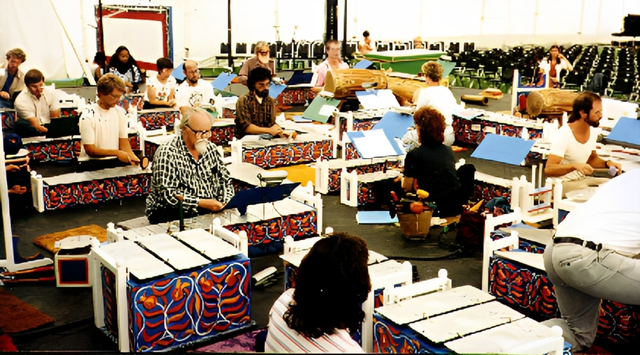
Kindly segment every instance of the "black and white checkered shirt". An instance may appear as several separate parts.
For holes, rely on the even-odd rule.
[[[158,148],[154,156],[152,168],[152,183],[151,192],[146,201],[147,216],[152,211],[164,208],[176,208],[179,200],[174,196],[179,195],[183,196],[183,211],[197,213],[198,199],[214,199],[225,204],[231,199],[234,194],[229,172],[222,162],[214,144],[210,143],[205,153],[196,161],[188,150],[182,135],[176,135],[172,140]]]

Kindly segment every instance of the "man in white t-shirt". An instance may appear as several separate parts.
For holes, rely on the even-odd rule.
[[[60,118],[60,113],[59,100],[57,99],[55,91],[50,89],[45,89],[44,78],[43,74],[37,69],[31,69],[25,75],[24,79],[26,88],[17,96],[14,105],[18,118],[15,128],[16,133],[23,138],[27,137],[40,136],[45,135],[48,130],[44,125],[50,123],[52,118]]]
[[[200,78],[198,67],[196,62],[192,60],[188,60],[184,62],[183,71],[186,77],[185,81],[176,88],[176,99],[177,105],[183,113],[185,107],[198,107],[205,104],[211,104],[211,102],[214,98],[214,93],[212,84]]]
[[[573,211],[559,224],[552,243],[546,246],[544,254],[544,265],[549,279],[553,284],[562,318],[548,320],[543,323],[549,326],[561,326],[564,339],[573,345],[573,352],[588,349],[596,338],[601,300],[605,299],[629,305],[640,305],[640,213],[640,170],[633,170],[622,174],[601,185],[593,196]]]
[[[82,148],[81,155],[78,160],[83,161],[112,157],[125,164],[137,165],[140,161],[131,148],[128,138],[128,124],[124,110],[116,106],[121,99],[126,89],[124,82],[115,75],[108,73],[101,77],[97,84],[98,102],[85,108],[81,115],[79,124]]]
[[[602,116],[602,100],[597,94],[590,92],[584,92],[575,99],[573,105],[573,110],[568,120],[568,124],[559,129],[551,145],[550,152],[545,168],[545,176],[550,177],[557,177],[563,180],[563,195],[571,191],[582,189],[607,182],[608,178],[593,178],[594,169],[615,167],[618,175],[622,172],[621,165],[610,160],[601,159],[596,152],[596,140],[599,133],[598,127]]]
[[[176,105],[175,94],[175,89],[177,85],[176,79],[171,75],[173,70],[173,64],[171,60],[163,57],[158,59],[156,63],[158,72],[156,76],[149,77],[146,82],[146,88],[144,100],[144,109],[147,109],[163,107],[172,107]]]

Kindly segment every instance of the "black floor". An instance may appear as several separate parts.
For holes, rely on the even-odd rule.
[[[56,288],[54,284],[21,284],[3,286],[10,292],[55,319],[54,325],[11,336],[20,351],[104,351],[113,352],[118,347],[93,325],[93,308],[90,288]],[[12,215],[12,232],[20,238],[18,249],[23,256],[40,252],[49,257],[48,252],[34,245],[32,240],[41,235],[91,224],[105,226],[109,222],[119,222],[144,215],[144,198],[130,198],[124,200],[42,213],[29,209],[14,211]],[[324,225],[333,227],[337,231],[343,231],[362,236],[367,240],[370,249],[399,259],[417,257],[439,258],[448,255],[449,251],[439,248],[436,240],[437,230],[433,231],[431,237],[424,241],[411,241],[404,239],[396,225],[358,225],[355,219],[356,209],[340,204],[338,196],[324,196]],[[416,266],[420,280],[436,277],[439,269],[446,268],[455,286],[468,284],[480,288],[481,276],[481,254],[479,252],[463,258],[445,259],[429,261],[410,261]],[[251,315],[257,327],[266,327],[268,320],[268,312],[274,301],[284,289],[283,279],[275,284],[265,288],[252,288]],[[455,155],[475,165],[478,171],[504,178],[530,174],[530,168],[507,165],[469,158],[472,149]],[[281,258],[275,255],[252,258],[252,270],[256,272],[270,266],[276,266],[279,270],[283,269]],[[506,95],[502,100],[492,100],[486,109],[493,111],[509,110],[510,97]],[[59,166],[48,164],[35,164],[32,169],[49,172],[69,170],[70,166]],[[452,88],[458,100],[461,94],[477,94],[479,90]]]

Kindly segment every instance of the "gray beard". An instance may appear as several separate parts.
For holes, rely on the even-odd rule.
[[[207,151],[208,145],[208,141],[203,139],[199,139],[195,144],[195,148],[198,153],[202,155],[203,154]]]

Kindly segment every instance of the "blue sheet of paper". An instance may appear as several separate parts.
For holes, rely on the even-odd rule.
[[[367,69],[370,65],[374,64],[372,62],[366,59],[363,59],[354,65],[353,68],[358,69]]]
[[[443,71],[442,78],[447,78],[453,70],[455,68],[456,62],[452,62],[448,61],[437,60],[438,63],[443,67]]]
[[[240,189],[224,207],[224,210],[233,208],[237,208],[241,215],[245,214],[248,206],[251,205],[278,201],[288,197],[291,193],[300,183],[285,183],[287,184],[282,184],[272,187],[260,187],[242,190]]]
[[[275,100],[286,88],[287,86],[288,85],[271,83],[270,87],[269,88],[269,96]]]
[[[305,73],[302,71],[294,71],[294,72],[287,82],[287,86],[288,85],[307,84],[310,83],[313,75],[313,73]]]
[[[536,141],[530,140],[525,140],[521,138],[505,136],[493,134],[486,134],[482,141],[472,154],[471,157],[476,158],[500,162],[513,165],[519,165],[522,163],[533,146]]]
[[[614,141],[622,143],[627,143],[635,145],[640,145],[640,120],[633,118],[625,117],[621,117],[613,128],[610,134],[605,138],[608,140]]]
[[[357,211],[356,217],[358,224],[387,224],[398,223],[398,219],[397,216],[391,219],[389,211]]]
[[[183,69],[184,63],[181,63],[173,70],[171,75],[179,81],[184,81],[186,77],[183,71]]]
[[[400,113],[393,111],[387,111],[380,121],[374,125],[373,130],[379,129],[383,129],[388,137],[393,137],[402,138],[406,133],[409,127],[414,126],[413,116],[406,114]]]
[[[299,123],[308,123],[313,122],[312,120],[304,118],[303,117],[298,115],[294,115],[293,118],[294,122]]]
[[[237,75],[232,73],[221,73],[212,83],[213,88],[218,90],[223,91]]]

